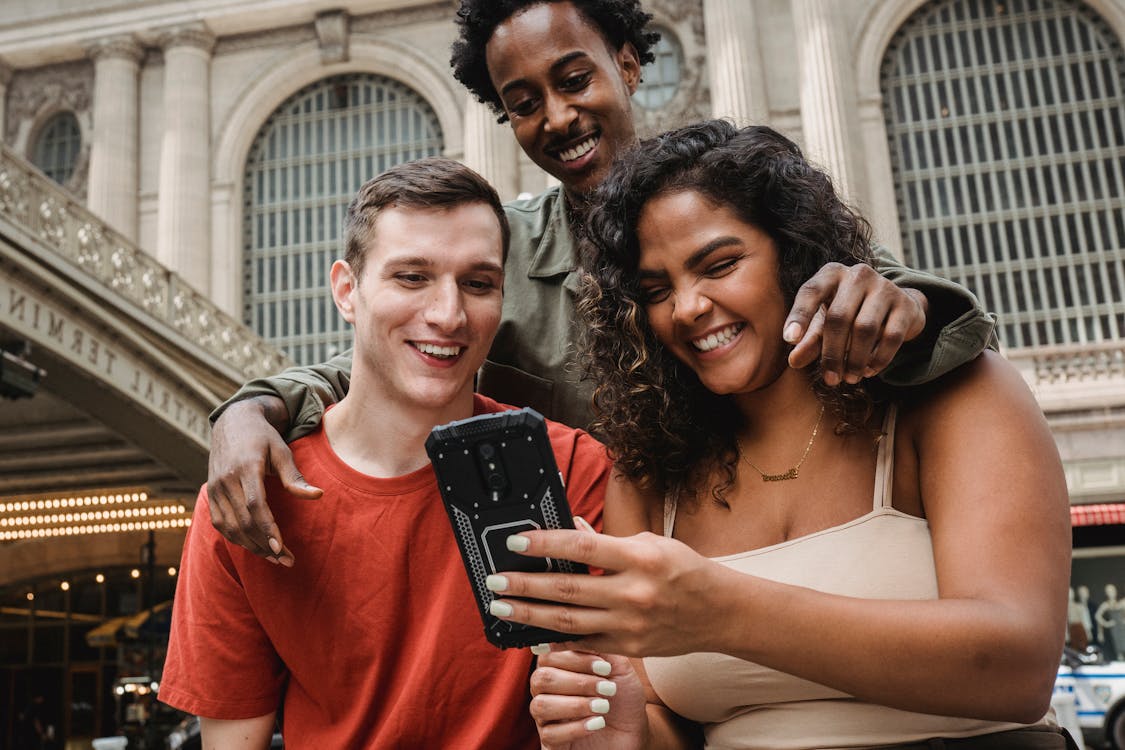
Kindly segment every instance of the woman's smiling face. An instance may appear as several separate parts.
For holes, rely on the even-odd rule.
[[[652,329],[663,345],[696,373],[705,387],[718,394],[743,394],[769,386],[787,370],[788,346],[782,341],[782,329],[789,307],[779,286],[777,245],[765,232],[741,219],[732,208],[714,202],[694,190],[658,194],[645,205],[638,219],[639,269],[642,300]]]

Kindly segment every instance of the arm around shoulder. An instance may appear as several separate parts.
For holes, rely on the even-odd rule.
[[[263,397],[274,397],[284,403],[284,422],[273,426],[291,441],[309,432],[318,425],[328,405],[339,402],[346,394],[349,386],[352,361],[352,349],[325,362],[308,366],[292,367],[276,375],[252,380],[243,385],[233,396],[212,412],[210,418],[213,425],[233,405],[242,401]],[[262,403],[272,403],[267,399],[261,399]]]
[[[983,309],[975,296],[966,288],[952,281],[905,266],[882,246],[876,246],[876,267],[883,276],[900,287],[919,291],[926,299],[926,327],[920,336],[904,345],[880,377],[889,384],[899,386],[917,385],[929,382],[971,361],[983,350],[997,347],[994,317]]]

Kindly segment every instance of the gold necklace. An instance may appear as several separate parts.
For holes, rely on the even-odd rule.
[[[796,479],[799,474],[799,470],[807,458],[817,435],[825,409],[822,404],[820,412],[802,456],[796,465],[781,474],[767,474],[752,462],[740,447],[739,453],[743,461],[760,475],[763,482],[772,482]]]

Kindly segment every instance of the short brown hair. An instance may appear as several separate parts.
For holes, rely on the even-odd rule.
[[[369,180],[362,186],[348,206],[345,224],[345,260],[357,277],[362,273],[367,248],[379,213],[388,208],[412,208],[422,210],[448,209],[466,204],[481,203],[491,208],[497,217],[502,235],[502,257],[506,261],[510,240],[510,229],[504,209],[497,193],[487,181],[473,170],[454,160],[437,157],[431,157],[397,165]]]

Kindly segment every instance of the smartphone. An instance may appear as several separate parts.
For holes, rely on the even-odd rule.
[[[529,557],[508,551],[506,537],[520,532],[538,529],[574,528],[573,519],[548,436],[544,418],[531,408],[474,416],[433,428],[425,446],[438,480],[440,493],[468,575],[489,642],[503,649],[574,639],[573,635],[501,620],[490,614],[489,603],[498,596],[485,587],[487,575],[506,571],[588,573],[586,565],[560,559]]]

